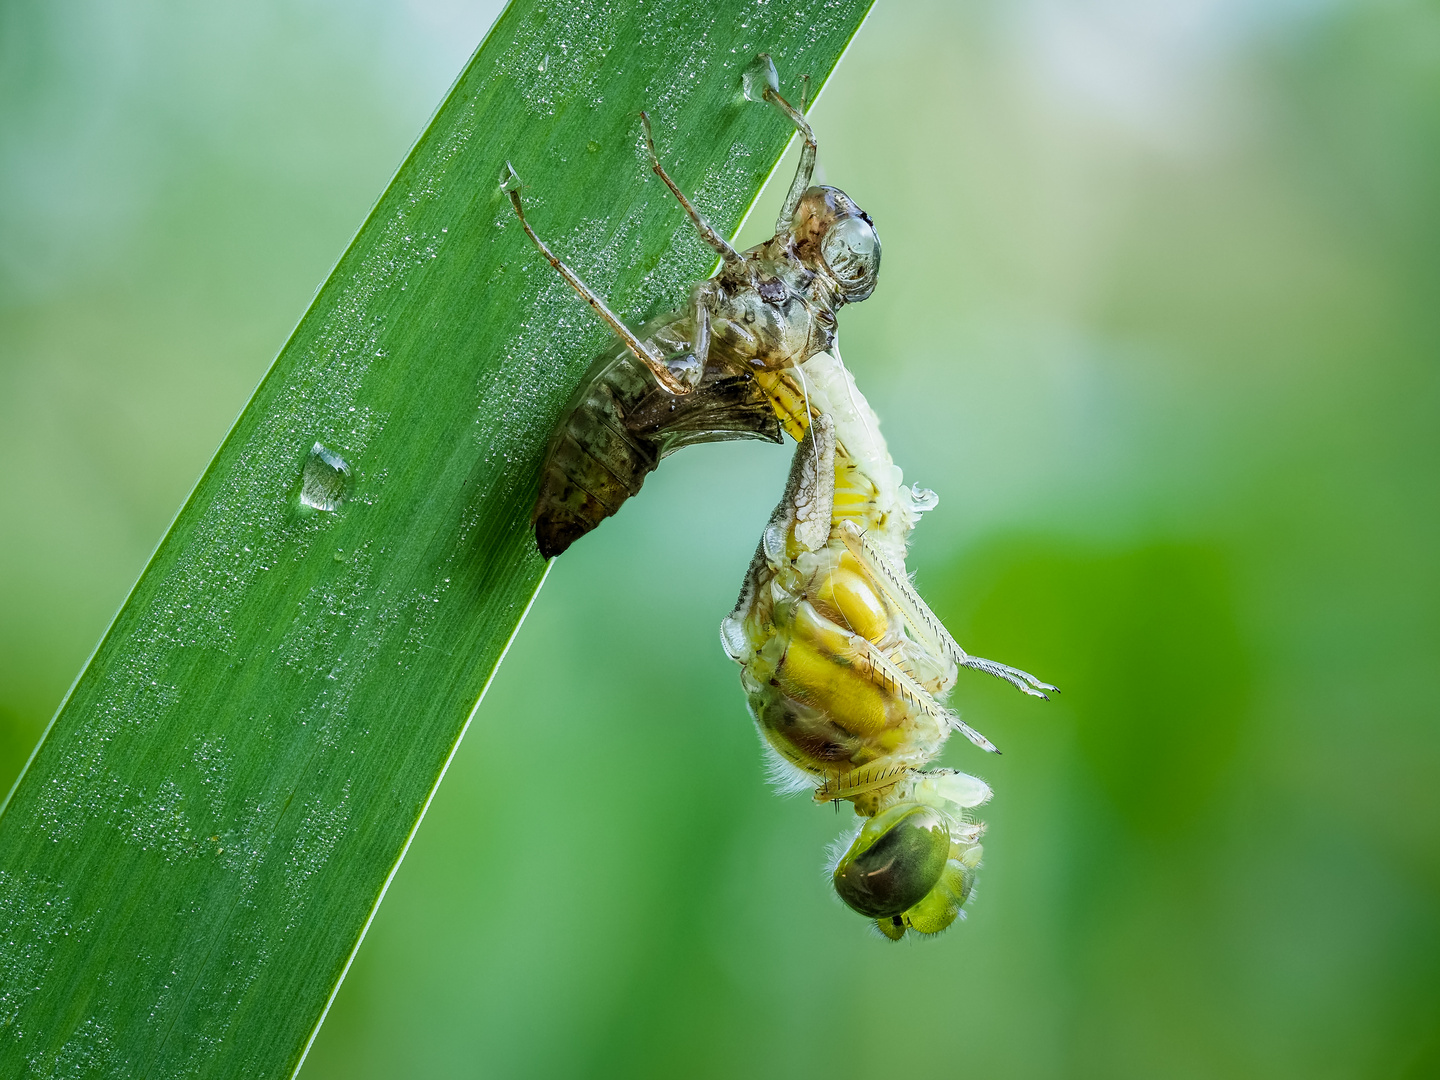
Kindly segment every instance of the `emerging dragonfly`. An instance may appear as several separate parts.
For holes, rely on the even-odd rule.
[[[508,164],[500,179],[525,230],[547,260],[616,333],[621,343],[593,364],[570,403],[548,449],[534,516],[537,545],[546,558],[558,555],[638,492],[646,476],[670,453],[690,444],[748,438],[782,442],[781,428],[763,376],[792,367],[834,344],[838,308],[867,298],[874,288],[881,249],[870,218],[839,188],[811,186],[818,144],[806,119],[779,92],[776,71],[768,54],[762,54],[745,74],[746,96],[773,104],[796,126],[804,141],[797,172],[782,207],[773,239],[738,253],[691,204],[658,161],[648,116],[640,114],[653,170],[677,198],[703,238],[724,260],[718,275],[694,285],[688,305],[632,332],[589,287],[542,242],[525,219],[517,177]]]
[[[742,666],[742,680],[763,744],[771,752],[773,780],[792,791],[814,787],[817,802],[850,801],[864,821],[831,871],[839,897],[895,941],[911,930],[931,935],[951,925],[969,895],[981,853],[981,826],[967,813],[991,797],[985,782],[949,769],[925,770],[954,730],[991,753],[996,747],[942,704],[961,666],[988,672],[1039,698],[1054,688],[1017,669],[972,656],[959,646],[915,590],[904,568],[907,537],[922,512],[936,505],[934,494],[903,486],[873,413],[836,354],[821,352],[796,371],[800,381],[774,397],[791,427],[805,423],[783,498],[765,529],[733,612],[721,625],[726,652]]]
[[[726,652],[738,662],[762,743],[772,754],[776,782],[794,790],[814,787],[817,801],[850,801],[864,821],[831,873],[839,896],[891,938],[941,931],[954,921],[971,890],[982,828],[968,813],[991,796],[984,782],[955,770],[927,768],[956,729],[987,751],[996,748],[942,704],[962,665],[997,675],[1034,697],[1054,688],[1021,671],[965,653],[917,594],[903,568],[907,535],[936,497],[902,485],[873,413],[835,352],[836,310],[871,295],[878,275],[881,247],[870,218],[838,188],[811,185],[817,142],[802,113],[780,96],[774,64],[763,53],[745,74],[746,96],[775,104],[805,137],[800,162],[771,240],[741,254],[718,235],[683,195],[658,161],[647,116],[641,116],[652,166],[723,261],[719,274],[694,286],[688,308],[659,317],[634,334],[538,237],[525,219],[516,176],[508,164],[501,181],[528,236],[559,273],[614,330],[621,342],[592,365],[551,440],[534,515],[537,544],[547,558],[558,554],[620,507],[667,454],[692,443],[753,437],[779,442],[786,431],[799,442],[785,495],[764,532],[736,608],[721,626]]]

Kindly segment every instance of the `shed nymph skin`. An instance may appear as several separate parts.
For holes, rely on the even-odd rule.
[[[633,331],[535,234],[525,217],[517,177],[507,164],[500,180],[522,225],[543,256],[615,332],[618,343],[591,366],[568,405],[548,447],[533,517],[537,546],[546,559],[560,554],[630,499],[665,456],[693,443],[742,439],[783,440],[781,424],[760,378],[793,368],[834,345],[839,308],[865,299],[875,290],[882,249],[872,221],[840,188],[811,185],[818,143],[802,112],[780,95],[774,65],[764,53],[744,76],[747,96],[773,105],[793,123],[803,140],[800,162],[770,240],[741,252],[720,236],[685,196],[660,163],[647,114],[639,114],[652,169],[680,203],[703,239],[723,261],[717,275],[693,285],[686,305]]]

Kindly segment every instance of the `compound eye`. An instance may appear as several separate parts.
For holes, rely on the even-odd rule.
[[[933,890],[946,866],[951,844],[948,828],[935,810],[926,806],[902,803],[871,819],[837,867],[833,879],[836,892],[847,905],[864,916],[880,919],[903,914]]]
[[[851,302],[865,299],[873,290],[878,273],[881,251],[878,237],[872,225],[862,217],[848,216],[841,218],[828,228],[821,243],[821,254],[826,264],[839,283],[846,299]]]

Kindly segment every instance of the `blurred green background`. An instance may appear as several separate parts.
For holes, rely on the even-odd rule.
[[[1440,9],[1418,0],[973,0],[958,4],[881,0],[815,111],[824,180],[844,187],[874,216],[886,246],[880,289],[842,317],[844,355],[884,420],[897,462],[943,498],[915,536],[919,585],[967,646],[1062,684],[1066,693],[1048,706],[967,674],[954,699],[1007,753],[988,760],[956,741],[945,760],[992,781],[986,865],[967,921],[936,941],[885,944],[828,894],[821,852],[845,819],[767,791],[736,676],[716,636],[785,471],[789,453],[762,444],[700,447],[673,458],[626,510],[558,563],[472,727],[310,1054],[304,1077],[528,1076],[1440,1077],[1440,732],[1435,704],[1440,588]],[[0,782],[8,785],[212,451],[498,8],[450,0],[260,0],[224,7],[145,0],[6,0],[0,7]],[[780,198],[770,191],[743,237],[760,240]]]

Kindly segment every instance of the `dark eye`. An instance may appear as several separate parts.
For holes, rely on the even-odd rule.
[[[849,299],[864,299],[850,295],[863,291],[866,297],[873,288],[880,259],[880,243],[872,225],[861,217],[847,216],[834,223],[826,232],[821,244],[821,252],[826,264],[839,282]]]
[[[918,903],[933,889],[946,865],[950,847],[949,832],[936,810],[921,805],[901,804],[871,819],[837,867],[833,879],[835,889],[845,903],[860,914],[877,919],[899,915]]]

